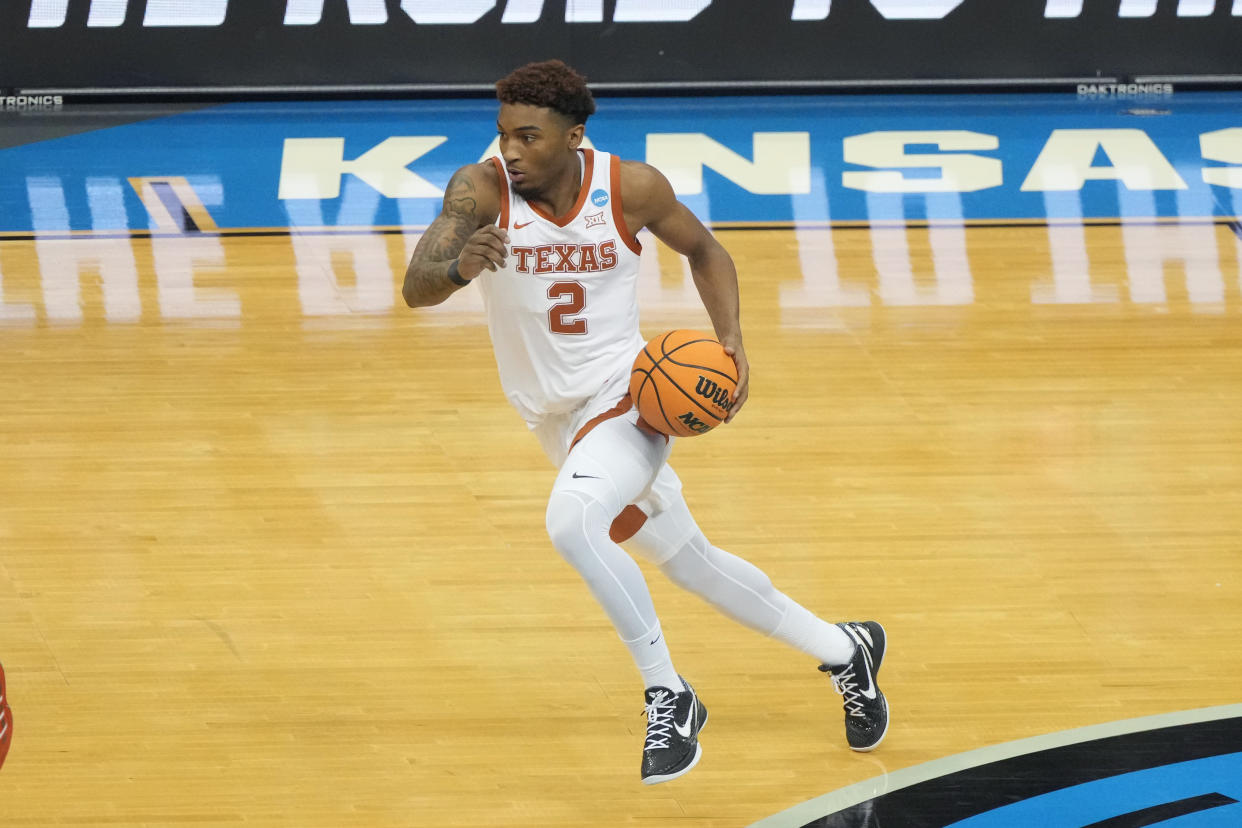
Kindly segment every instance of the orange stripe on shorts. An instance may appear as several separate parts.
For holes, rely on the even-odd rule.
[[[627,393],[615,407],[593,418],[583,425],[576,434],[570,446],[570,452],[593,428],[605,421],[623,415],[632,408],[632,399]]]

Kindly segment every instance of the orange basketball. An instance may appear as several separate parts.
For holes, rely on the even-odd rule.
[[[737,384],[737,365],[712,335],[694,330],[673,330],[652,338],[634,360],[629,386],[630,394],[643,420],[658,431],[672,436],[685,437],[705,433],[721,423],[733,406],[732,396]]]

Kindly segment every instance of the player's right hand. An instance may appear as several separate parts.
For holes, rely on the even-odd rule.
[[[468,240],[458,256],[458,272],[462,278],[469,280],[475,278],[485,269],[494,272],[499,268],[504,266],[508,252],[507,247],[509,240],[507,232],[495,225],[487,225],[475,231]]]

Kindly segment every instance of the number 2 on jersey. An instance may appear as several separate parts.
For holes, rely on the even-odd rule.
[[[587,323],[584,318],[572,318],[585,308],[585,290],[581,283],[574,281],[559,281],[549,286],[547,293],[549,299],[564,299],[548,310],[550,331],[560,334],[587,334]]]

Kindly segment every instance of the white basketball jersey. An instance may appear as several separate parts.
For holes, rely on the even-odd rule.
[[[510,250],[505,267],[494,273],[486,270],[476,279],[482,291],[500,380],[507,398],[532,427],[546,416],[573,411],[597,394],[609,380],[628,370],[644,342],[640,334],[637,295],[640,246],[625,224],[620,197],[620,160],[608,153],[581,149],[582,178],[578,198],[567,214],[554,218],[514,192],[501,159],[492,157],[501,179],[501,210],[496,224],[509,233]]]

